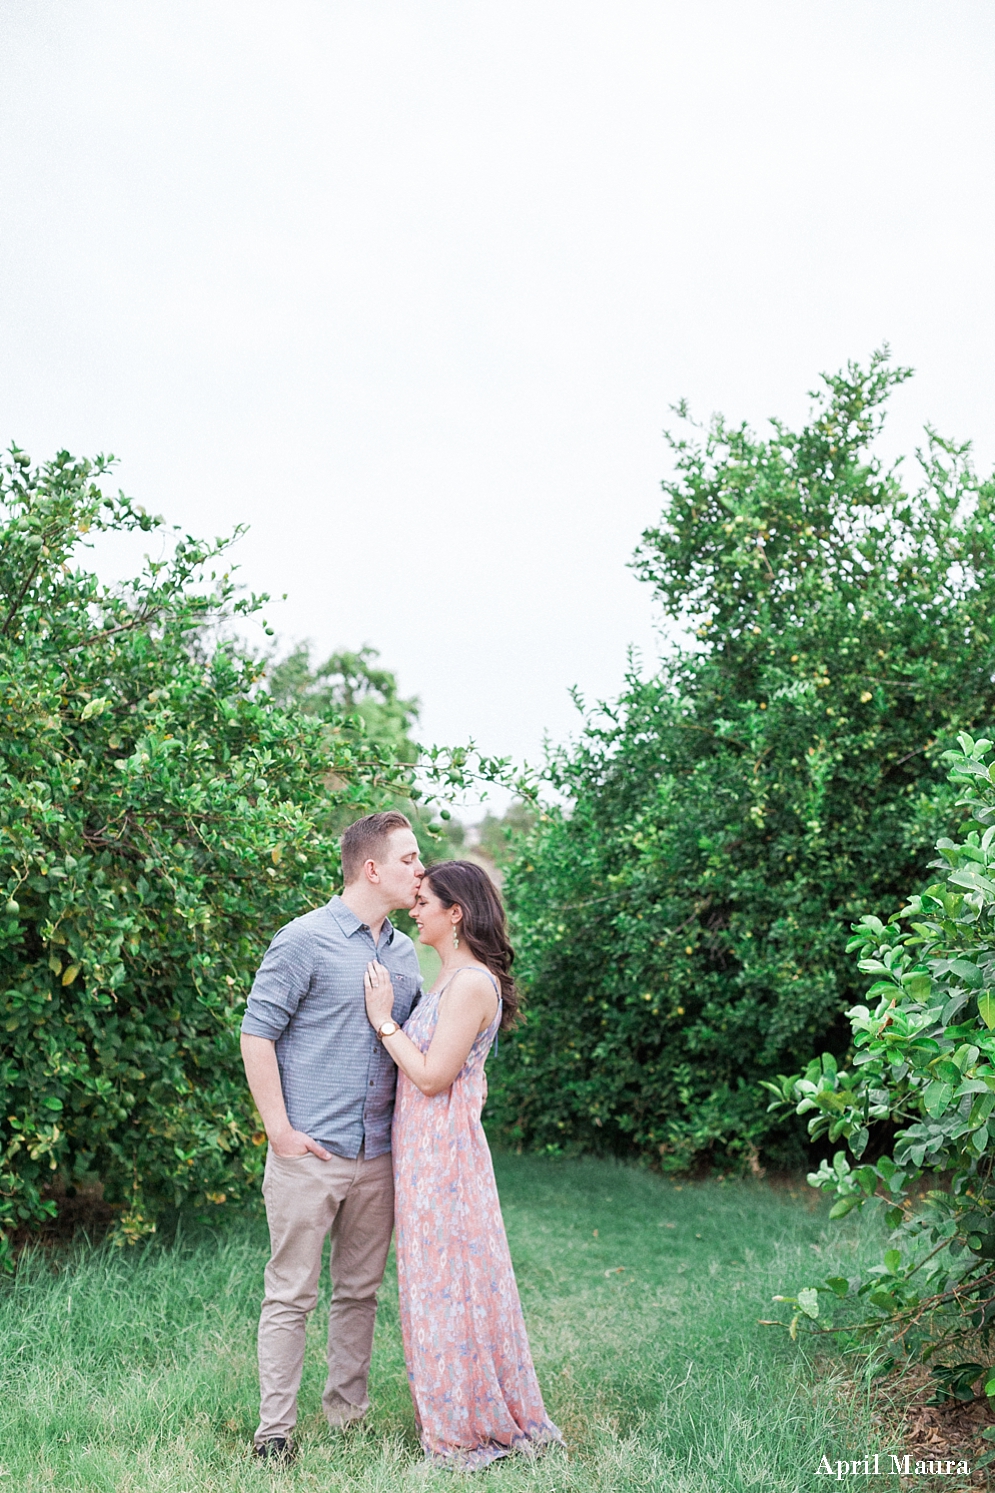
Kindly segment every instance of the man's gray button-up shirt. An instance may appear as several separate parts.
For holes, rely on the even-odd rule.
[[[389,1152],[397,1068],[376,1037],[366,1015],[363,977],[367,963],[375,957],[389,970],[394,988],[393,1019],[403,1024],[421,994],[419,964],[412,940],[385,920],[376,947],[370,929],[336,895],[328,904],[288,923],[273,938],[254,981],[241,1027],[242,1032],[274,1041],[285,1103],[291,1125],[343,1158],[354,1159],[365,1142],[365,1155],[372,1157]]]

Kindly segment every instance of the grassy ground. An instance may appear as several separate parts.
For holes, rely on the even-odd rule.
[[[823,1207],[804,1187],[796,1195],[758,1183],[671,1184],[647,1173],[603,1162],[497,1157],[498,1179],[533,1348],[549,1411],[566,1435],[569,1450],[530,1465],[515,1457],[479,1475],[494,1492],[594,1493],[634,1490],[794,1493],[827,1486],[815,1473],[820,1461],[884,1450],[865,1405],[826,1374],[817,1375],[781,1330],[757,1327],[757,1318],[777,1314],[770,1296],[838,1268],[853,1274],[855,1254],[875,1245],[857,1226],[826,1225]],[[320,1418],[324,1297],[310,1325],[299,1429],[300,1457],[291,1471],[273,1474],[247,1456],[256,1413],[254,1335],[266,1241],[262,1219],[249,1216],[135,1252],[79,1248],[54,1271],[52,1258],[31,1260],[0,1294],[0,1492],[211,1493],[215,1490],[353,1490],[357,1493],[464,1486],[466,1477],[425,1470],[417,1444],[400,1348],[396,1294],[390,1267],[378,1325],[371,1387],[373,1406],[367,1427],[333,1436]],[[897,1486],[881,1476],[875,1490]]]

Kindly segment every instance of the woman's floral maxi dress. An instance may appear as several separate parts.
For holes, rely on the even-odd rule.
[[[562,1437],[546,1415],[534,1369],[500,1209],[489,1148],[480,1121],[484,1090],[484,1063],[501,1021],[501,1002],[493,1022],[477,1036],[460,1073],[447,1091],[428,1098],[400,1071],[393,1128],[396,1246],[404,1353],[422,1446],[431,1461],[470,1470],[516,1450],[527,1452]],[[403,1028],[424,1053],[435,1030],[443,987],[425,996]]]

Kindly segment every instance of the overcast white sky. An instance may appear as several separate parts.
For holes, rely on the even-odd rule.
[[[577,726],[568,686],[596,698],[618,690],[629,644],[656,651],[651,597],[625,567],[642,528],[657,518],[669,405],[686,395],[699,415],[802,418],[816,376],[886,341],[919,375],[898,397],[891,438],[910,448],[924,420],[976,443],[981,466],[995,455],[995,97],[995,9],[990,0],[789,0],[461,0],[0,0],[0,435],[40,458],[59,448],[120,455],[119,482],[147,507],[201,535],[252,525],[237,554],[246,583],[289,598],[268,613],[286,645],[308,637],[319,652],[371,642],[423,706],[423,737],[535,758],[544,732],[560,740]]]

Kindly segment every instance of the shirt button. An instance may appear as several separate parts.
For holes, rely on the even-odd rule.
[[[369,1084],[370,1088],[375,1086],[374,1081],[371,1080]]]

